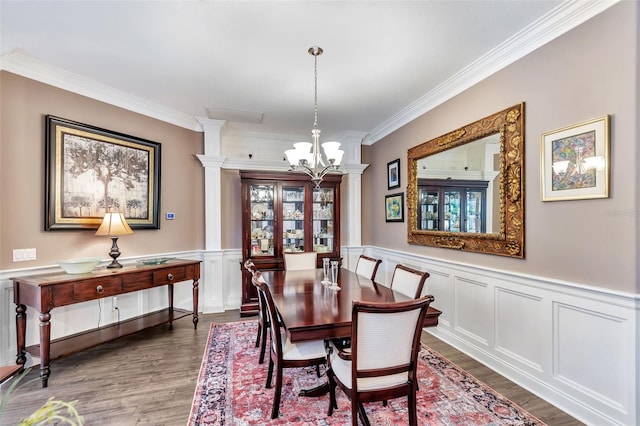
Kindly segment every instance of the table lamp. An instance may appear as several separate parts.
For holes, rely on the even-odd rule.
[[[127,223],[123,214],[119,212],[110,212],[106,213],[100,226],[94,235],[103,236],[109,236],[112,240],[112,246],[109,255],[113,260],[106,268],[122,268],[123,265],[116,260],[121,254],[117,244],[118,237],[122,235],[132,234],[133,232]]]

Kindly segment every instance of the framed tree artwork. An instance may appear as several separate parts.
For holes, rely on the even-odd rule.
[[[159,229],[161,144],[53,116],[47,115],[45,119],[45,159],[46,163],[45,180],[45,230],[72,229],[97,229],[106,212],[123,212],[131,229]]]

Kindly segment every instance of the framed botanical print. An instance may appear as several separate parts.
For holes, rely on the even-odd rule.
[[[609,193],[609,115],[559,129],[544,133],[541,137],[541,195],[542,201],[553,201],[598,198],[607,198]]]

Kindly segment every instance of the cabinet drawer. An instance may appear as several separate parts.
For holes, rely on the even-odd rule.
[[[74,302],[79,302],[93,300],[101,298],[121,294],[121,282],[119,278],[106,278],[99,280],[94,280],[80,281],[73,284],[74,288]]]
[[[160,270],[153,273],[153,277],[154,285],[164,285],[174,283],[176,283],[187,280],[189,278],[186,266],[179,266]]]
[[[153,287],[153,273],[150,271],[145,271],[134,274],[124,275],[122,282],[122,287],[123,293],[146,289]]]

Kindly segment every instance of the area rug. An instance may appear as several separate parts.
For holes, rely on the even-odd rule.
[[[259,349],[254,347],[257,330],[257,320],[240,322],[212,324],[195,391],[188,425],[351,425],[350,401],[338,388],[336,392],[338,407],[330,418],[326,415],[329,402],[328,395],[316,398],[297,396],[300,389],[308,389],[327,380],[324,374],[318,379],[314,368],[285,369],[279,419],[270,419],[274,390],[265,388],[268,363],[258,364]],[[417,400],[418,424],[425,425],[544,425],[541,421],[428,348],[423,346],[419,355],[419,388]],[[367,414],[372,425],[390,425],[407,424],[408,418],[406,397],[388,401],[387,407],[380,403],[365,404]]]

